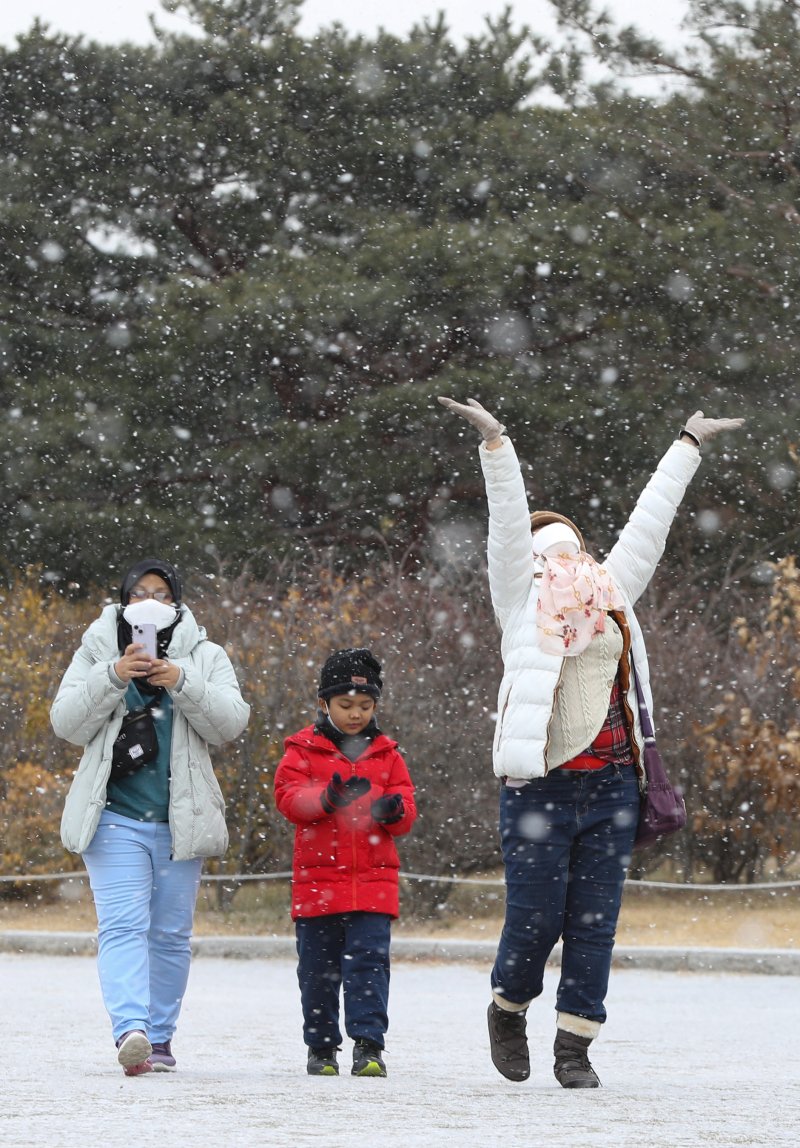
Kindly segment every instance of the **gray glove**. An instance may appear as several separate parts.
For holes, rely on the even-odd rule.
[[[686,434],[693,439],[699,448],[705,442],[723,431],[737,429],[744,424],[744,418],[724,418],[716,419],[703,417],[703,411],[696,411],[687,421],[681,432],[682,434]]]
[[[498,442],[506,428],[476,400],[468,398],[467,405],[459,403],[449,397],[439,397],[438,401],[449,410],[463,417],[479,431],[487,445]]]

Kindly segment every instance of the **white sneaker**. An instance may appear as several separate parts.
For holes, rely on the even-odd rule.
[[[152,1067],[148,1062],[152,1047],[145,1033],[138,1030],[133,1030],[124,1034],[117,1042],[118,1060],[126,1075],[137,1075],[152,1071]]]

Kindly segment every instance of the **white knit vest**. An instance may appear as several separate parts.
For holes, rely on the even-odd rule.
[[[562,673],[556,690],[554,710],[549,723],[546,759],[549,770],[562,765],[590,747],[603,725],[608,714],[610,697],[623,649],[623,636],[614,619],[607,615],[605,632],[594,635],[588,647],[580,655],[564,658]]]

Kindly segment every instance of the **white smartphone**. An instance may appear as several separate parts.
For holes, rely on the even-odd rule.
[[[144,646],[144,651],[149,658],[157,660],[157,645],[156,628],[155,624],[149,623],[132,623],[132,630],[133,642]]]

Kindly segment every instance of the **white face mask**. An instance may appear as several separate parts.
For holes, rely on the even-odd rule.
[[[135,623],[155,624],[157,631],[161,631],[173,624],[179,613],[175,606],[149,598],[142,601],[131,603],[124,608],[123,615],[124,619],[131,625]]]

